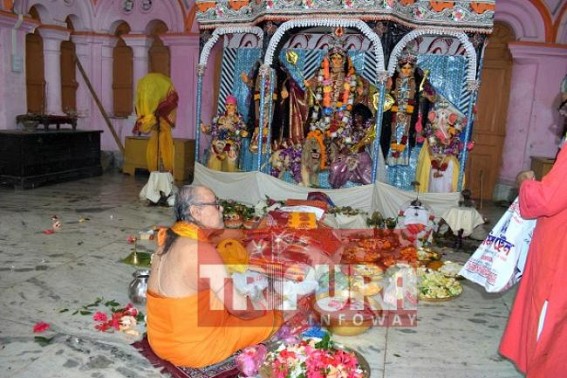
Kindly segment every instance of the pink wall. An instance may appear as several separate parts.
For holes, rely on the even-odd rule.
[[[529,168],[531,163],[530,156],[554,157],[557,151],[558,137],[563,125],[557,110],[559,103],[561,81],[567,72],[567,49],[563,48],[540,47],[528,46],[520,44],[511,44],[510,48],[514,61],[512,76],[512,84],[507,122],[507,135],[505,140],[503,162],[500,174],[500,178],[503,183],[513,183],[516,175],[519,171]]]
[[[560,84],[567,72],[567,42],[559,33],[558,43],[547,43],[545,22],[538,9],[529,1],[498,0],[496,7],[496,21],[505,23],[513,28],[517,41],[508,45],[513,59],[513,67],[503,157],[499,178],[500,184],[512,186],[518,172],[531,166],[531,156],[554,157],[557,151],[559,131],[564,123],[557,110],[559,104]]]

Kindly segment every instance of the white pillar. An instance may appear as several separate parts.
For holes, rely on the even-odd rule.
[[[84,35],[80,34],[72,36],[72,40],[76,43],[76,53],[80,60],[83,67],[96,95],[107,114],[111,115],[113,108],[113,96],[112,89],[113,49],[118,39],[111,35]],[[89,120],[84,122],[93,129],[99,129],[104,131],[101,138],[101,148],[104,150],[117,150],[116,144],[96,103],[93,96],[90,92],[82,75],[77,71],[77,79],[79,86],[77,93],[77,106],[80,116],[87,117]],[[82,125],[81,121],[78,125]]]
[[[109,36],[102,40],[100,55],[101,62],[98,71],[100,82],[100,90],[101,102],[106,112],[110,115],[112,115],[114,111],[113,96],[113,89],[112,87],[113,81],[114,48],[119,39]]]
[[[76,96],[76,106],[79,117],[88,117],[91,115],[93,107],[96,106],[83,76],[77,66],[76,71],[76,78],[78,85]],[[75,53],[90,81],[92,70],[91,37],[83,35],[72,35],[71,39],[75,46]]]
[[[179,95],[179,104],[177,112],[177,134],[183,137],[195,138],[196,109],[197,73],[197,67],[199,59],[199,35],[171,35],[165,34],[159,36],[164,44],[169,47],[170,52],[171,72],[171,78],[174,86]]]
[[[133,76],[134,94],[135,92],[138,80],[140,79],[148,73],[149,57],[148,59],[149,48],[151,47],[152,39],[144,35],[134,35],[128,34],[121,36],[127,46],[132,47],[133,57]]]
[[[38,30],[43,40],[44,64],[44,75],[46,83],[45,98],[46,106],[45,113],[57,115],[63,114],[62,108],[61,87],[61,65],[60,61],[61,53],[60,47],[62,41],[68,40],[70,35],[70,31],[66,29],[52,28],[40,28]]]

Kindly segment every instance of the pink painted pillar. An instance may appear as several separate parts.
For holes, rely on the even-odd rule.
[[[62,41],[69,39],[70,31],[65,29],[39,28],[38,31],[43,39],[44,59],[44,75],[46,83],[45,98],[45,105],[44,113],[58,115],[63,114],[62,108],[61,87],[61,58],[60,46]]]
[[[174,131],[174,135],[186,138],[195,138],[196,108],[197,72],[197,66],[199,58],[199,36],[195,34],[191,35],[175,34],[166,34],[160,36],[165,45],[169,47],[171,60],[171,79],[179,95],[179,104],[177,114],[177,125]]]
[[[113,51],[118,39],[110,36],[103,39],[100,48],[100,66],[94,70],[98,71],[95,75],[99,74],[98,78],[100,81],[100,87],[99,95],[104,108],[109,115],[112,115],[114,110],[113,101],[113,91],[112,87],[113,79],[113,64],[114,60]],[[92,65],[96,65],[95,61]]]
[[[504,144],[502,165],[499,177],[500,182],[512,185],[518,172],[530,168],[532,156],[554,157],[557,151],[558,116],[556,99],[559,95],[559,87],[564,74],[567,70],[567,49],[541,46],[537,47],[511,43],[509,47],[514,63],[512,71],[509,106],[506,127],[506,138]]]
[[[134,95],[139,80],[148,73],[148,52],[153,39],[143,35],[128,34],[130,35],[123,35],[122,38],[126,44],[128,46],[132,48],[133,56],[133,75]]]

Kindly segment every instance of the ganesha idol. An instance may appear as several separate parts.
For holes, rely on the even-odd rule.
[[[202,125],[201,129],[203,133],[210,134],[212,138],[209,151],[209,157],[207,163],[207,167],[214,170],[229,172],[234,172],[238,170],[238,160],[240,152],[241,143],[241,139],[247,137],[248,133],[246,129],[246,125],[237,111],[237,98],[229,94],[226,99],[226,111],[221,115],[214,118],[211,126]]]
[[[423,131],[424,145],[420,153],[416,176],[416,180],[422,184],[424,190],[431,192],[453,192],[457,191],[458,176],[460,168],[458,157],[464,146],[460,138],[460,134],[467,122],[467,118],[453,106],[446,101],[442,100],[435,104],[434,109],[429,112],[427,117],[428,121]],[[468,144],[467,149],[472,148],[472,144]]]

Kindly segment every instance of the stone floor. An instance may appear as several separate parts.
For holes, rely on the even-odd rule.
[[[99,310],[109,312],[105,306],[85,307],[97,299],[114,300],[123,305],[128,303],[128,285],[136,268],[119,262],[132,250],[127,237],[160,224],[170,224],[172,219],[171,209],[162,207],[148,207],[138,201],[137,195],[148,178],[141,176],[132,177],[107,172],[104,176],[26,190],[0,188],[0,366],[1,376],[20,377],[157,377],[163,376],[129,345],[136,339],[121,333],[103,333],[95,330],[92,315],[81,315],[81,310]],[[420,304],[418,310],[418,326],[413,328],[374,328],[358,337],[336,337],[339,341],[361,352],[372,366],[372,377],[402,378],[457,377],[521,377],[512,364],[498,355],[497,349],[514,295],[514,289],[504,294],[490,295],[474,284],[464,282],[464,294],[449,303]],[[485,203],[481,212],[495,222],[505,209]],[[468,254],[445,248],[445,259],[464,262]],[[43,231],[51,228],[54,214],[60,219],[62,226],[59,232],[47,234]],[[42,334],[33,333],[33,326],[40,321],[50,323],[50,328]],[[35,340],[35,335],[53,339],[43,347]],[[151,243],[139,244],[139,250],[152,250]]]

